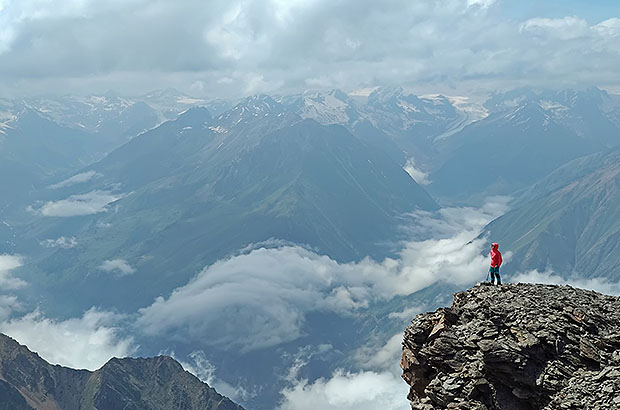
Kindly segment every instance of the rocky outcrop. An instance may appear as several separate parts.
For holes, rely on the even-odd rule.
[[[51,365],[19,343],[7,336],[0,334],[0,410],[156,410],[244,410],[241,406],[234,403],[183,369],[181,365],[170,357],[112,359],[97,371],[76,370],[56,365]]]
[[[442,409],[487,409],[510,410],[551,409],[620,409],[620,298],[565,286],[518,284],[498,286],[480,284],[467,291],[455,294],[452,306],[417,316],[405,331],[401,364],[404,379],[410,386],[409,398],[412,408],[421,410]]]

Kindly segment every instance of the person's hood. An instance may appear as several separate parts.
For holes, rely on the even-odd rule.
[[[493,251],[497,251],[498,249],[498,243],[492,243],[491,247]]]

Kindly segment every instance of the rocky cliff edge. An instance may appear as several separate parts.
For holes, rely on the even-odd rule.
[[[410,385],[409,398],[413,409],[496,409],[500,410],[561,409],[620,409],[620,298],[565,286],[522,284],[496,286],[480,284],[468,290],[455,294],[452,306],[417,316],[405,331],[401,364],[404,380]]]

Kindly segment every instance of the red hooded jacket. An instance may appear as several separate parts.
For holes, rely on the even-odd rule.
[[[490,266],[493,267],[497,267],[501,266],[502,262],[502,257],[500,252],[498,249],[498,243],[492,243],[490,254],[491,261]]]

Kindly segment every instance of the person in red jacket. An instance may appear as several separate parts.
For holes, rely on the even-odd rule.
[[[501,285],[501,281],[499,271],[499,269],[502,263],[502,257],[500,252],[498,249],[498,243],[492,243],[491,247],[490,256],[491,260],[490,265],[490,270],[489,270],[491,278],[491,282],[493,285],[495,277],[497,278],[497,285]]]

